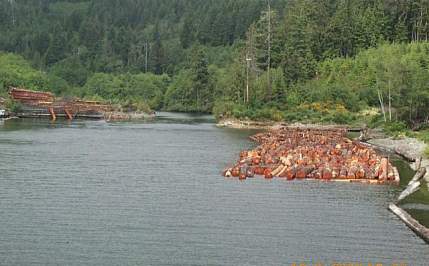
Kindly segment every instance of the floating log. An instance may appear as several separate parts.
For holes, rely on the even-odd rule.
[[[398,201],[400,201],[412,194],[419,190],[420,188],[421,182],[419,181],[417,181],[412,183],[400,194],[399,198],[398,196]]]
[[[397,206],[394,204],[390,204],[389,206],[389,210],[390,210],[396,215],[411,229],[420,237],[427,243],[429,243],[429,229],[422,225],[410,215],[405,211],[401,208]]]
[[[267,168],[264,170],[264,177],[267,179],[272,179],[273,177],[273,175],[271,169]]]
[[[400,201],[404,199],[414,193],[420,189],[421,184],[420,180],[425,176],[426,172],[427,171],[425,167],[421,167],[415,174],[409,183],[406,189],[399,195],[398,200],[399,201]]]
[[[410,181],[408,185],[410,185],[421,180],[426,174],[427,170],[426,167],[420,167],[417,171],[413,177]]]

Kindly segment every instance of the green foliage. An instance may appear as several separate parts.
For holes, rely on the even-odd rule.
[[[194,47],[193,50],[192,57],[189,64],[190,67],[181,71],[174,78],[165,95],[164,109],[168,110],[195,112],[212,112],[214,99],[213,80],[210,76],[209,69],[207,62],[207,55],[201,47]],[[213,72],[216,72],[216,69],[212,69]]]
[[[102,99],[109,100],[114,103],[123,103],[129,105],[136,104],[136,106],[142,106],[141,102],[144,101],[149,108],[159,109],[163,104],[163,95],[170,81],[169,77],[167,75],[143,74],[135,74],[137,75],[127,74],[116,75],[101,73],[97,73],[90,77],[81,92],[81,96],[86,97],[94,95],[101,97]]]
[[[36,3],[29,1],[0,1],[0,49],[24,55],[36,65],[40,64],[44,69],[69,58],[80,57],[89,72],[136,71],[149,71],[157,74],[179,72],[177,66],[186,62],[186,49],[198,43],[208,47],[231,45],[244,36],[248,26],[256,20],[265,5],[259,0],[225,0],[217,1],[183,0],[174,1],[168,0],[106,0],[102,1],[94,0],[81,1],[69,0],[43,0]],[[274,7],[283,10],[285,3],[281,0],[271,0]]]
[[[214,103],[213,112],[213,113],[216,119],[229,118],[233,116],[233,111],[235,104],[233,101],[230,101],[218,100]]]
[[[126,101],[121,104],[121,106],[124,111],[131,112],[139,112],[150,113],[152,110],[150,106],[145,101],[138,99],[127,99]]]
[[[390,123],[385,123],[383,128],[385,132],[389,135],[395,136],[404,135],[408,129],[407,130],[407,125],[403,122],[388,122]]]
[[[0,1],[0,50],[20,54],[0,53],[0,94],[5,94],[10,86],[18,86],[36,90],[49,90],[59,95],[77,95],[87,98],[104,99],[132,110],[155,109],[196,112],[212,112],[217,116],[233,116],[242,118],[259,119],[348,123],[362,118],[360,112],[368,107],[386,110],[381,116],[371,116],[363,119],[374,119],[373,123],[403,121],[408,127],[423,123],[429,116],[429,45],[426,41],[429,34],[429,12],[421,12],[421,1],[394,1],[390,3],[380,0],[296,0],[290,1],[272,0],[269,11],[266,0],[226,0],[212,1],[190,0],[113,0],[97,1],[45,0],[35,4],[30,1]]]
[[[29,63],[23,58],[21,56],[7,53],[0,53],[0,92],[4,93],[8,91],[10,87],[24,87],[35,90],[46,90],[48,87],[48,80],[45,74],[39,71],[33,69]]]
[[[18,113],[22,111],[22,104],[21,104],[18,102],[14,101],[10,98],[5,101],[5,106],[7,110],[13,113]]]
[[[409,125],[424,118],[428,115],[429,99],[429,43],[425,42],[419,42],[421,43],[382,45],[378,48],[369,49],[360,53],[353,59],[332,59],[321,63],[319,70],[320,75],[319,84],[326,84],[332,88],[339,87],[348,88],[339,94],[335,90],[334,95],[341,95],[342,101],[348,109],[356,111],[356,103],[362,103],[373,106],[380,106],[378,94],[382,98],[387,112],[389,95],[390,93],[392,110],[392,120],[397,119],[404,121]],[[354,95],[358,95],[357,99]]]
[[[173,79],[165,94],[164,99],[164,108],[167,110],[172,111],[172,110],[185,112],[190,111],[196,111],[194,108],[194,101],[190,98],[192,97],[191,93],[193,89],[193,85],[191,77],[191,73],[190,70],[183,70],[177,74]]]
[[[88,72],[86,68],[82,63],[79,57],[70,57],[63,60],[53,65],[50,69],[50,74],[61,78],[69,84],[76,86],[82,86],[86,83]]]

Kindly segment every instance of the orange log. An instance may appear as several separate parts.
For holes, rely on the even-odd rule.
[[[260,159],[259,157],[256,157],[252,158],[252,164],[255,165],[259,165],[261,160]]]
[[[73,120],[73,116],[71,112],[67,109],[64,109],[65,112],[67,117],[69,120]]]
[[[242,151],[240,154],[240,159],[242,160],[248,157],[248,152],[246,151]]]
[[[271,169],[267,168],[268,169],[265,169],[264,173],[264,177],[267,179],[272,179],[273,177]]]
[[[381,174],[379,176],[379,180],[387,180],[388,174],[388,159],[386,158],[382,158],[380,164],[380,168]]]
[[[52,120],[55,121],[56,119],[56,115],[53,108],[49,108],[48,110],[51,115]]]
[[[365,174],[366,174],[364,169],[361,167],[356,173],[356,177],[359,179],[363,179],[365,178]]]
[[[246,173],[240,173],[239,176],[239,180],[246,180],[247,178]]]
[[[286,176],[288,180],[291,180],[295,179],[296,175],[296,171],[295,167],[291,167],[287,169],[286,172]]]
[[[282,171],[284,167],[281,163],[281,165],[279,165],[276,169],[272,171],[272,175],[274,176],[278,176],[281,171]]]
[[[278,173],[278,177],[284,178],[285,176],[286,178],[286,174],[285,174],[288,168],[288,166],[284,166],[282,170]]]
[[[323,168],[322,179],[328,180],[331,180],[332,178],[332,170],[329,168],[325,168],[324,170]]]
[[[240,173],[240,169],[239,167],[235,167],[233,168],[231,173],[233,177],[239,177]]]

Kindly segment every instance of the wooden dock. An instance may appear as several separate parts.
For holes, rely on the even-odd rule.
[[[52,93],[48,92],[33,91],[19,88],[12,88],[9,92],[9,94],[13,100],[22,104],[23,110],[17,114],[18,117],[29,118],[48,118],[55,120],[59,117],[63,117],[70,120],[77,118],[94,119],[104,119],[104,113],[111,110],[112,106],[93,101],[86,101],[76,98],[68,99],[60,98],[56,98]]]

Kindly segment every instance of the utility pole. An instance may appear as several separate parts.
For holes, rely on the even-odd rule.
[[[268,91],[267,100],[271,100],[272,93],[271,82],[270,67],[271,69],[271,34],[272,36],[271,27],[271,0],[268,0],[268,36],[267,40],[268,46],[268,53],[267,66],[268,86]]]
[[[252,60],[249,56],[247,52],[246,57],[246,92],[245,103],[249,104],[249,69],[250,61]]]

